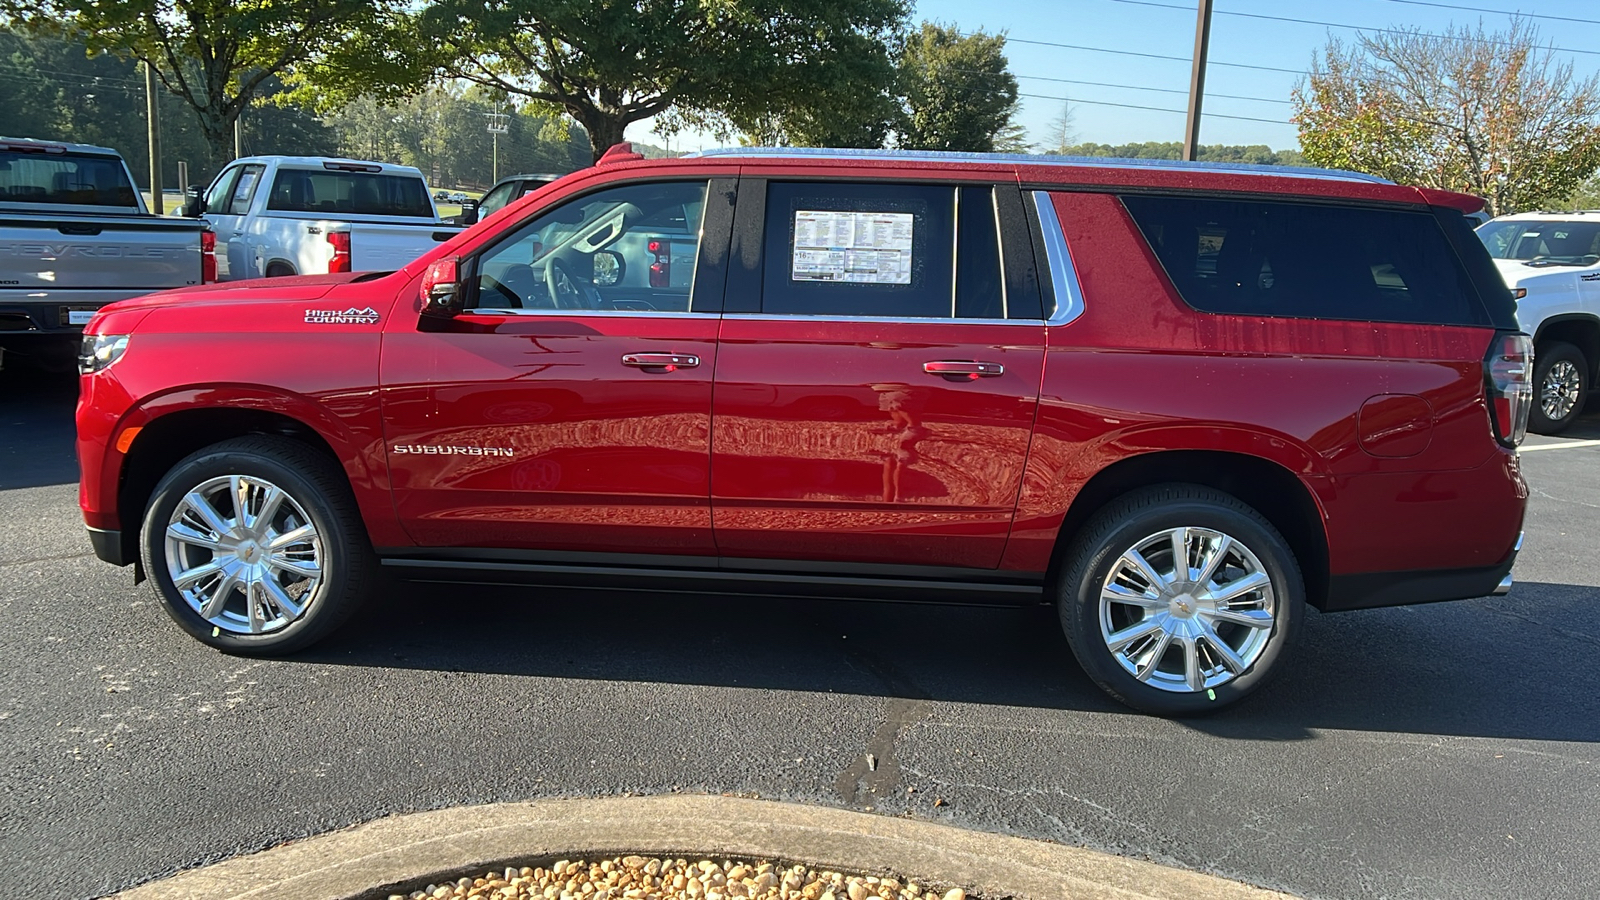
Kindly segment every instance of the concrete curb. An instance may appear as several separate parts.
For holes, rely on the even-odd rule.
[[[727,857],[802,862],[849,873],[895,875],[933,886],[959,886],[985,897],[1037,900],[1262,900],[1289,896],[1210,876],[1088,850],[917,821],[835,809],[727,797],[675,796],[560,800],[467,807],[390,817],[184,873],[115,895],[118,900],[236,900],[274,898],[302,900],[359,900],[420,880],[444,880],[506,866],[624,854]]]

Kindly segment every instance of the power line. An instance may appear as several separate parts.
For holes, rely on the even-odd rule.
[[[1304,24],[1366,32],[1402,35],[1415,35],[1419,32],[1399,29],[1361,26],[1298,18],[1252,13],[1217,10],[1214,14],[1290,23]],[[1426,32],[1420,34],[1444,40],[1471,43],[1484,43],[1503,46],[1521,46],[1512,42],[1466,36],[1443,35]],[[1119,3],[1185,11],[1190,11],[1188,6],[1140,0],[1114,0]],[[1586,50],[1552,46],[1547,49],[1554,51],[1590,55],[1600,55],[1600,50]]]
[[[1008,74],[1014,78],[1059,83],[1163,93],[1187,95],[1185,90],[1173,89],[1118,83],[1112,83],[1021,74],[1006,72],[998,72],[954,66],[942,66],[940,70],[995,77],[1001,77]],[[1290,101],[1273,98],[1215,93],[1207,91],[1207,97],[1241,100],[1286,105],[1293,105]]]
[[[1024,93],[1018,93],[1020,97],[1058,101],[1073,104],[1093,105],[1172,113],[1186,116],[1186,111],[1167,108],[1102,101],[1089,100]],[[1207,118],[1219,118],[1250,121],[1281,125],[1291,125],[1288,121],[1255,117],[1207,113]]]
[[[1600,24],[1600,20],[1579,18],[1517,11],[1509,11],[1443,3],[1426,0],[1389,0],[1389,2],[1411,5],[1497,14],[1527,18],[1587,24]]]
[[[1146,53],[1026,39],[1007,36],[1007,43],[1028,44],[1146,58],[1178,61],[1187,63],[1191,61],[1190,57]],[[1306,74],[1304,70],[1216,61],[1212,60],[1209,65],[1302,75]]]

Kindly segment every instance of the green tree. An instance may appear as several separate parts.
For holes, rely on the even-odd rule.
[[[91,54],[106,53],[151,64],[165,87],[192,109],[214,165],[231,158],[234,123],[248,106],[265,94],[278,78],[334,48],[342,48],[359,35],[376,33],[403,0],[0,0],[0,13],[36,33],[83,40]]]
[[[594,160],[622,138],[628,124],[659,116],[657,131],[686,126],[750,132],[772,127],[810,136],[832,123],[862,121],[857,106],[877,104],[872,97],[894,77],[888,42],[906,18],[907,0],[636,0],[627,3],[576,0],[434,0],[391,29],[384,40],[348,45],[349,63],[337,54],[303,73],[307,85],[329,105],[368,90],[413,90],[434,73],[462,79],[549,112],[570,114],[587,132]],[[391,77],[410,64],[409,82]],[[380,56],[376,61],[359,61],[361,54]],[[377,72],[385,78],[365,78],[364,72]]]
[[[990,35],[981,31],[964,37],[955,27],[926,22],[905,36],[899,55],[899,85],[904,97],[905,112],[898,129],[898,145],[907,149],[988,152],[995,150],[996,136],[1010,124],[1017,110],[1018,90],[1016,79],[1008,70],[1004,35]]]
[[[1178,142],[1148,142],[1118,145],[1101,144],[1093,142],[1066,146],[1051,152],[1060,155],[1087,157],[1137,159],[1180,160],[1182,155],[1182,144]],[[1214,145],[1201,145],[1197,154],[1199,161],[1208,162],[1243,163],[1258,165],[1305,165],[1305,159],[1299,151],[1289,150],[1275,151],[1264,145]]]
[[[1077,141],[1078,137],[1075,125],[1075,113],[1069,99],[1063,99],[1060,113],[1047,124],[1041,147],[1044,153],[1054,155],[1071,155],[1070,150]]]
[[[1352,46],[1334,39],[1319,54],[1308,77],[1294,90],[1295,117],[1306,159],[1317,165],[1359,170],[1407,183],[1473,193],[1484,198],[1495,215],[1533,208],[1566,197],[1600,165],[1600,75],[1578,80],[1570,63],[1556,64],[1549,49],[1540,47],[1536,30],[1516,19],[1506,32],[1453,28],[1436,35],[1408,29],[1363,35]]]

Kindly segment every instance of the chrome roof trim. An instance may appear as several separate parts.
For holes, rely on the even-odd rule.
[[[824,148],[752,148],[710,149],[687,154],[683,158],[813,159],[956,162],[1136,170],[1147,169],[1166,171],[1261,175],[1391,185],[1395,182],[1375,176],[1351,171],[1305,167],[1167,160],[933,151],[844,149]]]

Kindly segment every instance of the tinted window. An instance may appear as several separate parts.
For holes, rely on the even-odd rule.
[[[1500,259],[1523,260],[1537,264],[1590,266],[1600,261],[1600,222],[1588,221],[1580,222],[1550,220],[1546,221],[1522,221],[1492,222],[1481,227],[1477,232],[1492,257]]]
[[[101,155],[73,154],[53,154],[0,150],[0,198],[13,202],[107,206],[138,208],[137,197],[120,158]]]
[[[280,169],[274,181],[267,208],[274,210],[328,214],[401,216],[434,218],[434,211],[422,180],[416,177],[326,170]]]
[[[1467,274],[1431,213],[1282,202],[1128,196],[1122,199],[1183,298],[1192,307],[1207,312],[1265,316],[1447,324],[1489,324]]]
[[[763,256],[762,312],[780,314],[948,318],[954,315],[955,189],[951,187],[889,184],[773,183],[768,188]]]
[[[958,218],[956,306],[957,317],[997,319],[1006,317],[1006,307],[993,188],[962,187],[958,196]]]
[[[659,311],[688,312],[700,240],[700,224],[705,205],[706,181],[631,184],[590,194],[562,204],[524,224],[477,259],[476,309]]]

